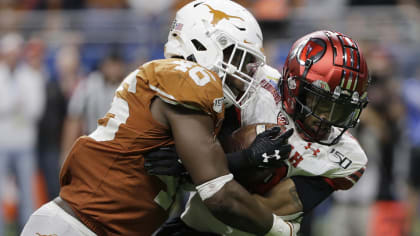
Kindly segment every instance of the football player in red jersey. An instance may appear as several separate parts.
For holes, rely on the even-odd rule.
[[[221,221],[248,232],[263,235],[290,235],[294,229],[293,225],[285,222],[265,206],[261,204],[233,179],[233,175],[229,171],[225,155],[216,137],[223,120],[226,100],[240,109],[251,101],[258,85],[252,77],[251,65],[261,65],[265,60],[262,50],[262,36],[260,28],[253,16],[244,8],[233,2],[225,0],[206,0],[192,2],[179,10],[170,31],[169,40],[165,48],[166,59],[148,62],[127,76],[116,91],[110,110],[98,123],[97,129],[87,136],[80,137],[74,144],[63,165],[60,175],[61,195],[32,214],[21,235],[25,236],[42,235],[125,235],[151,235],[165,220],[179,187],[179,178],[150,176],[144,168],[143,154],[153,149],[174,144],[199,194],[210,211]],[[280,130],[274,129],[265,133],[247,149],[230,155],[255,162],[262,162],[264,154],[279,153],[285,155],[290,152],[291,146],[286,143],[287,137],[272,139]]]
[[[254,197],[285,219],[294,219],[311,210],[335,191],[350,189],[363,175],[367,162],[366,155],[356,140],[346,131],[356,126],[362,110],[367,104],[367,88],[369,81],[367,65],[362,53],[356,42],[344,34],[328,31],[317,31],[301,37],[293,45],[287,58],[281,75],[274,69],[262,66],[255,77],[263,77],[259,80],[261,85],[257,92],[257,98],[249,103],[247,107],[241,110],[241,119],[242,125],[257,123],[276,123],[286,129],[293,129],[297,131],[288,140],[292,147],[292,151],[282,166],[277,169],[268,180],[250,190],[254,193]],[[195,231],[234,235],[250,235],[223,224],[215,218],[204,208],[198,196],[194,193],[188,203],[181,220],[177,219],[170,221],[161,228],[157,235],[173,235],[171,231],[191,232]],[[238,160],[229,160],[229,167],[233,173],[241,171],[242,166]],[[148,170],[159,174],[159,162],[155,161],[148,164]],[[163,152],[152,152],[145,158],[163,156]],[[176,159],[175,154],[166,153],[168,159]]]

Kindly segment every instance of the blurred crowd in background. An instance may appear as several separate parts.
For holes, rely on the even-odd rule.
[[[18,235],[22,226],[33,211],[42,204],[58,195],[59,187],[58,179],[60,164],[75,139],[81,135],[90,133],[96,126],[96,121],[106,113],[115,89],[124,76],[146,61],[163,57],[163,48],[174,12],[188,0],[0,0],[0,236]],[[292,44],[297,38],[315,30],[328,29],[348,34],[358,42],[367,59],[372,79],[369,95],[370,103],[362,114],[360,125],[353,131],[368,155],[369,161],[367,170],[359,183],[351,191],[338,192],[306,217],[302,229],[302,236],[420,235],[419,207],[420,165],[420,1],[412,0],[243,0],[237,1],[250,9],[261,23],[268,64],[280,69]]]

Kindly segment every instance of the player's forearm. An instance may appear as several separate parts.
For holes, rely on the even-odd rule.
[[[227,224],[243,231],[259,235],[263,235],[271,229],[273,222],[273,216],[271,211],[253,198],[246,190],[235,181],[227,182],[224,187],[210,198],[204,201],[204,202],[216,218]]]
[[[291,179],[287,179],[280,182],[269,192],[263,196],[258,195],[254,195],[255,200],[256,199],[267,207],[271,209],[275,214],[284,216],[285,215],[289,215],[301,212],[303,211],[303,206],[298,194],[296,190],[296,187],[294,183]]]

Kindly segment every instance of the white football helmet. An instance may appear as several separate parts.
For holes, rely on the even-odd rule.
[[[180,57],[197,63],[217,73],[222,80],[225,98],[226,102],[234,105],[242,109],[254,96],[258,83],[252,76],[257,67],[265,63],[265,57],[263,53],[262,43],[263,39],[261,30],[256,20],[250,12],[240,5],[229,0],[198,0],[189,3],[178,11],[169,32],[168,40],[165,46],[165,57],[168,58]],[[239,88],[240,94],[237,87],[230,87],[232,83],[231,78],[235,78],[242,82],[243,87]]]

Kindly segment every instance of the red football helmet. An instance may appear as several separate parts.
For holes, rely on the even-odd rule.
[[[367,89],[369,82],[369,76],[366,62],[357,44],[349,37],[340,33],[328,31],[317,31],[302,37],[294,43],[285,62],[282,74],[282,78],[279,82],[279,88],[282,94],[282,105],[284,109],[294,120],[298,130],[304,134],[305,139],[327,145],[335,144],[346,130],[353,127],[357,124],[362,110],[367,104]],[[312,123],[305,122],[309,117]]]

